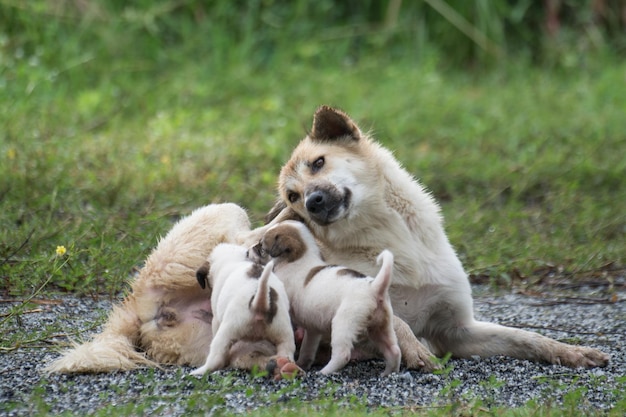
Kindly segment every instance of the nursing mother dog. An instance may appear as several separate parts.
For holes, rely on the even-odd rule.
[[[340,110],[322,106],[315,113],[311,132],[302,140],[280,172],[279,191],[281,199],[268,216],[291,217],[305,222],[320,243],[327,262],[346,266],[369,275],[376,275],[376,257],[385,248],[390,249],[396,259],[390,292],[394,314],[407,323],[415,335],[425,341],[432,353],[439,356],[449,352],[456,357],[501,355],[574,367],[607,366],[609,355],[593,348],[569,345],[532,332],[474,320],[471,289],[467,276],[445,233],[440,208],[433,198],[395,159],[390,152],[364,134],[350,117]]]
[[[377,274],[376,257],[385,248],[394,254],[394,268],[389,291],[394,313],[394,328],[405,364],[409,367],[421,367],[427,371],[434,368],[429,354],[443,355],[449,352],[458,357],[502,355],[575,367],[606,366],[609,356],[593,348],[568,345],[534,333],[475,320],[470,286],[465,272],[445,234],[439,207],[432,197],[394,158],[391,153],[370,138],[342,111],[323,106],[314,113],[312,130],[300,143],[280,172],[279,181],[280,200],[267,216],[274,223],[291,218],[304,222],[314,234],[327,263],[342,265],[370,276]],[[102,332],[86,343],[76,345],[47,367],[47,372],[105,372],[154,365],[158,363],[199,366],[204,363],[212,338],[212,314],[208,292],[199,286],[194,274],[217,244],[225,242],[249,246],[257,244],[270,225],[252,230],[246,212],[234,203],[202,207],[175,225],[148,257],[144,266],[132,282],[130,294],[112,310]],[[231,354],[236,360],[230,365],[246,369],[267,364],[275,350],[246,345]],[[426,342],[424,347],[415,336]]]

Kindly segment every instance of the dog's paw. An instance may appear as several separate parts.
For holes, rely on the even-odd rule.
[[[188,375],[194,376],[200,378],[206,373],[206,369],[202,369],[205,367],[201,367],[189,373],[191,374]]]
[[[418,341],[416,340],[408,346],[401,346],[402,356],[402,361],[408,370],[418,370],[426,373],[430,373],[441,368],[434,355],[423,345]]]
[[[429,351],[428,354],[421,355],[416,353],[411,355],[403,356],[403,361],[407,369],[414,370],[418,370],[427,373],[431,373],[441,368],[440,364],[436,361],[434,356],[432,356]]]
[[[552,363],[570,367],[573,368],[583,368],[604,367],[608,365],[610,359],[609,355],[599,350],[593,348],[578,346],[569,346],[566,350],[562,352],[553,359]]]
[[[288,379],[292,379],[298,376],[305,374],[305,371],[299,367],[296,363],[285,357],[278,357],[270,359],[266,367],[269,377],[271,377],[275,380]]]

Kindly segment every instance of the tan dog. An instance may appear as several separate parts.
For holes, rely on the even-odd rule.
[[[120,304],[113,307],[102,332],[89,341],[73,347],[46,368],[47,372],[67,373],[102,372],[133,369],[142,366],[155,366],[160,363],[199,366],[205,361],[212,338],[212,316],[208,289],[204,290],[197,284],[196,271],[204,263],[214,247],[223,242],[237,242],[244,239],[251,233],[248,217],[245,211],[235,204],[217,204],[200,208],[178,222],[160,242],[147,259],[144,266],[132,283],[130,293]],[[275,354],[275,348],[269,344],[257,343],[253,344],[238,344],[232,347],[233,366],[248,369],[257,366],[264,368],[269,357]]]
[[[450,352],[457,357],[502,355],[575,367],[605,366],[609,359],[608,355],[596,349],[564,344],[535,333],[474,320],[470,285],[464,270],[444,231],[439,207],[433,198],[396,160],[392,154],[363,133],[344,112],[323,106],[316,111],[311,132],[301,141],[280,173],[279,182],[280,201],[268,217],[280,212],[282,218],[298,218],[306,223],[322,246],[323,255],[328,262],[340,264],[371,275],[376,272],[375,259],[383,248],[389,248],[395,257],[393,281],[390,290],[394,313],[409,325],[416,336],[426,339],[434,354],[441,355]]]
[[[370,278],[344,267],[326,264],[312,235],[303,223],[292,221],[286,221],[273,226],[266,232],[261,241],[262,249],[270,255],[275,263],[274,272],[285,285],[289,298],[295,323],[306,328],[297,364],[306,370],[313,364],[321,339],[331,337],[331,359],[320,373],[327,374],[340,370],[349,362],[354,345],[363,335],[370,339],[386,359],[386,367],[381,376],[386,376],[399,370],[401,354],[393,327],[393,313],[388,293],[393,265],[393,254],[385,250],[378,256],[378,263],[383,263],[376,278]]]
[[[213,337],[205,364],[191,374],[200,375],[227,367],[231,361],[230,355],[231,347],[240,341],[256,342],[265,339],[277,348],[277,356],[293,362],[295,349],[294,335],[289,314],[289,300],[282,282],[272,272],[274,262],[269,262],[265,267],[250,260],[245,247],[227,243],[216,245],[209,258],[209,283],[211,290],[211,304],[213,308],[213,318],[212,325]]]

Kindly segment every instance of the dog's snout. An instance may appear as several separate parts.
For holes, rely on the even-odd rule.
[[[315,191],[309,195],[306,201],[306,207],[308,211],[312,214],[318,214],[326,209],[327,200],[327,196],[324,192],[320,191]]]
[[[307,196],[305,202],[305,206],[312,220],[321,225],[327,225],[337,220],[342,214],[346,213],[350,200],[351,193],[347,188],[342,191],[334,187],[328,187],[324,188],[320,187],[311,191]]]

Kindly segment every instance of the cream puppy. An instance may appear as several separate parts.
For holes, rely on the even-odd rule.
[[[230,363],[230,350],[235,343],[243,340],[248,341],[266,340],[275,345],[278,358],[286,358],[293,363],[295,348],[294,336],[289,314],[289,300],[282,283],[272,272],[274,262],[269,262],[265,267],[252,261],[247,255],[248,251],[245,247],[223,242],[215,247],[208,259],[209,268],[203,266],[198,271],[198,280],[203,286],[208,270],[208,282],[211,289],[211,305],[213,309],[212,329],[213,337],[205,364],[191,373],[197,376],[227,367]]]
[[[301,368],[308,369],[314,361],[321,339],[330,336],[331,346],[331,359],[320,373],[327,374],[339,371],[349,362],[354,345],[362,336],[367,336],[384,356],[386,364],[383,377],[399,370],[401,353],[393,327],[393,313],[388,293],[393,265],[393,254],[385,249],[376,260],[383,265],[375,278],[367,277],[357,272],[341,266],[328,265],[324,261],[313,236],[303,223],[295,221],[286,221],[269,228],[261,240],[261,249],[273,258],[275,274],[285,285],[290,302],[294,321],[305,329],[305,333],[297,363]]]

